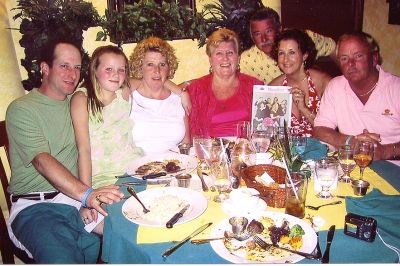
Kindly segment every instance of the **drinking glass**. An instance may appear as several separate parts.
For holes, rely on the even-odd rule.
[[[360,169],[360,180],[363,180],[363,175],[365,167],[366,167],[370,164],[373,159],[374,147],[373,143],[369,141],[359,141],[355,143],[355,144],[353,152],[353,156],[354,160],[359,167]]]
[[[290,172],[291,177],[291,181],[287,176],[285,179],[285,189],[286,187],[285,194],[285,213],[292,215],[301,219],[305,217],[305,203],[307,192],[308,180],[305,172],[302,171],[298,172]]]
[[[226,154],[226,148],[220,140],[220,143],[211,143],[211,146],[200,142],[200,148],[202,149],[205,161],[210,169],[210,174],[213,184],[218,191],[218,195],[214,196],[214,202],[222,202],[228,198],[228,192],[230,192],[231,184],[229,172],[230,172]]]
[[[298,135],[292,135],[291,138],[292,153],[294,156],[297,155],[302,155],[305,151],[307,142],[307,138],[297,134]]]
[[[198,158],[198,171],[206,172],[206,174],[209,170],[204,157],[204,153],[200,145],[202,144],[203,146],[207,147],[212,145],[212,140],[210,137],[201,135],[196,135],[194,136],[193,137],[193,144],[197,158]]]
[[[344,175],[338,180],[341,182],[348,183],[351,181],[350,174],[354,168],[355,168],[356,164],[353,158],[353,151],[350,146],[346,145],[346,146],[341,147],[338,152],[338,157],[339,163],[344,173]]]
[[[332,186],[336,179],[338,174],[338,163],[336,159],[327,157],[329,158],[322,159],[317,161],[315,166],[316,174],[316,181],[320,184],[322,189],[317,195],[318,198],[327,199],[329,199],[333,197],[329,190],[331,186]]]
[[[267,152],[271,142],[271,137],[272,139],[271,133],[266,131],[256,131],[252,133],[251,137],[251,141],[255,151],[255,163],[258,164],[263,164],[269,163],[270,160],[270,156],[268,156]]]

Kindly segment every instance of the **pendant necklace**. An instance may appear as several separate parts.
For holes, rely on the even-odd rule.
[[[377,86],[377,81],[372,88],[367,92],[363,94],[357,94],[357,96],[362,97],[367,95],[371,93]]]

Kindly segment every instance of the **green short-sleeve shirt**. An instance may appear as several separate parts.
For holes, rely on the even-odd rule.
[[[68,169],[73,175],[77,176],[77,160],[78,156],[70,113],[70,107],[69,98],[63,101],[51,99],[34,89],[26,95],[12,102],[7,110],[6,117],[6,124],[8,136],[10,144],[11,170],[11,176],[9,192],[15,194],[24,194],[32,192],[49,191],[54,191],[55,189],[34,167],[31,163],[35,156],[41,153],[46,152],[50,154]]]

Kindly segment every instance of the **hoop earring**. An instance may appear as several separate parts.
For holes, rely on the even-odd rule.
[[[305,60],[303,62],[305,68],[306,66],[307,61]]]
[[[211,67],[210,65],[209,72],[210,73],[214,72],[213,71],[212,65]]]
[[[240,62],[237,66],[237,71],[240,72]]]

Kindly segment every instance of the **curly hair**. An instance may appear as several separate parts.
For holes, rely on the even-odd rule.
[[[143,73],[142,68],[144,60],[145,55],[148,51],[161,53],[166,59],[169,67],[168,79],[172,79],[178,66],[178,61],[176,56],[175,51],[172,46],[168,44],[168,42],[157,37],[152,36],[152,37],[147,38],[138,43],[138,44],[133,51],[129,59],[129,64],[133,78],[138,79],[143,79]]]
[[[240,43],[239,36],[233,31],[225,28],[221,28],[216,30],[208,37],[206,47],[206,52],[209,57],[211,54],[211,50],[212,48],[216,48],[221,42],[233,42],[235,45],[237,54],[239,51]]]
[[[91,57],[89,68],[89,78],[85,84],[87,90],[87,94],[88,102],[87,100],[88,110],[90,115],[90,119],[99,122],[103,122],[102,115],[102,109],[104,106],[101,100],[101,88],[96,76],[96,70],[100,63],[100,57],[105,54],[113,54],[118,56],[122,56],[125,60],[127,78],[129,76],[128,59],[122,50],[116,46],[110,45],[106,46],[101,46],[95,49]],[[130,86],[126,78],[122,86]]]
[[[304,67],[306,70],[312,67],[315,62],[316,58],[317,52],[315,45],[311,38],[310,38],[306,32],[298,29],[284,29],[278,37],[275,43],[272,54],[274,58],[277,62],[278,56],[279,43],[283,40],[292,40],[298,43],[299,48],[303,54],[307,53],[308,56],[304,63]]]

